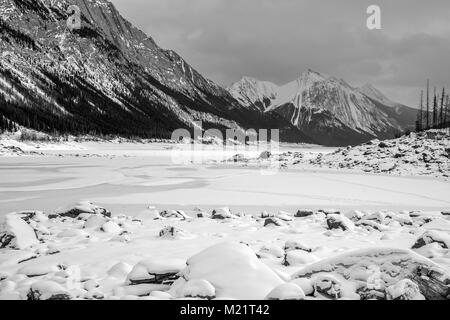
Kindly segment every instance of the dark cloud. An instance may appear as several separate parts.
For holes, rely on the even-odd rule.
[[[370,82],[384,91],[393,99],[411,105],[416,105],[420,89],[429,77],[436,86],[450,86],[450,16],[450,0],[376,0],[323,0],[319,1],[309,0],[112,0],[124,16],[155,39],[161,46],[177,51],[202,73],[213,80],[226,86],[246,75],[283,84],[296,78],[303,70],[310,68],[345,79],[355,86]],[[372,4],[379,4],[382,10],[382,30],[369,31],[366,27],[366,8]]]

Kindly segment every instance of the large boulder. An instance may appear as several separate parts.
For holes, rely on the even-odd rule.
[[[217,298],[228,298],[242,300],[262,300],[276,287],[283,283],[282,279],[271,269],[259,260],[253,250],[246,245],[235,243],[222,243],[207,249],[192,257],[188,260],[186,269],[182,272],[183,278],[188,281],[194,279],[204,279],[211,283],[216,289],[216,294]]]
[[[378,290],[385,291],[388,287],[392,286],[405,279],[409,279],[415,282],[419,287],[421,293],[429,300],[438,300],[447,299],[450,294],[450,273],[432,261],[410,250],[386,248],[372,248],[370,249],[363,249],[346,253],[314,263],[305,267],[293,275],[291,279],[306,278],[310,279],[322,275],[336,275],[348,282],[347,286],[363,285],[367,285],[372,282],[367,280],[374,276],[374,269],[377,269]],[[361,282],[362,278],[366,281]]]
[[[30,247],[39,243],[35,232],[32,227],[25,222],[19,215],[13,213],[4,216],[0,216],[0,248],[9,248],[13,249],[22,250]]]

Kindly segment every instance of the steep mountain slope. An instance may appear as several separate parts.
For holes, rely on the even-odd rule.
[[[417,119],[417,109],[411,108],[396,102],[392,101],[388,98],[380,91],[371,84],[367,84],[360,88],[359,87],[359,91],[367,96],[382,110],[387,113],[390,117],[394,119],[405,129],[413,129],[415,126],[415,122]]]
[[[253,79],[249,81],[244,79],[229,88],[229,92],[239,101],[248,101],[247,108],[253,107],[250,102],[267,114],[277,114],[281,115],[306,134],[323,145],[340,145],[357,144],[375,138],[385,138],[392,137],[396,133],[403,130],[409,125],[414,124],[415,119],[404,118],[404,113],[409,113],[409,108],[397,105],[393,107],[385,104],[384,96],[377,95],[375,91],[371,91],[371,97],[362,90],[353,88],[343,80],[328,76],[308,69],[296,80],[280,87]],[[267,86],[271,90],[266,90]]]
[[[153,40],[122,17],[111,3],[105,0],[46,1],[38,0],[3,0],[0,4],[0,114],[12,121],[37,130],[81,134],[86,133],[169,138],[173,129],[193,127],[193,121],[203,121],[204,130],[211,127],[223,130],[230,128],[282,128],[282,136],[297,141],[312,141],[291,124],[280,117],[273,117],[245,109],[224,89],[201,75],[175,52],[161,49]],[[81,9],[81,28],[72,30],[67,27],[69,5],[74,3]]]

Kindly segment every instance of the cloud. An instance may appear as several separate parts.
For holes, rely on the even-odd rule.
[[[447,61],[450,54],[450,2],[446,0],[435,0],[427,2],[420,0],[377,0],[382,10],[382,30],[369,31],[366,27],[366,9],[374,1],[362,0],[323,0],[319,1],[307,0],[112,0],[124,16],[155,39],[163,47],[175,50],[207,77],[225,86],[246,75],[283,84],[296,78],[306,67],[345,79],[355,86],[370,82],[384,90],[394,99],[410,105],[417,105],[417,93],[429,77],[436,86],[450,86],[450,65]]]

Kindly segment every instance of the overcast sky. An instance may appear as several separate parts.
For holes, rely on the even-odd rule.
[[[354,86],[362,85],[367,82],[372,83],[392,99],[413,106],[417,106],[421,90],[429,77],[433,86],[450,88],[450,0],[444,0],[282,0],[112,0],[123,16],[155,39],[161,47],[175,50],[200,72],[217,83],[227,86],[246,75],[280,84],[294,80],[307,68],[342,78]],[[380,5],[382,12],[382,30],[367,30],[367,7],[372,4]]]

